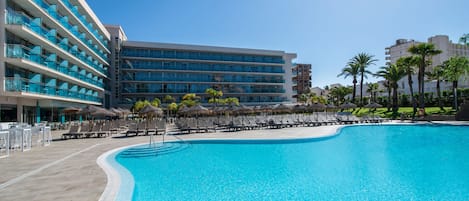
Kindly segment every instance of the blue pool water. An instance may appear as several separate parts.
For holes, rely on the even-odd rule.
[[[135,181],[133,200],[318,200],[469,200],[469,127],[459,126],[438,126],[426,125],[408,126],[386,125],[346,126],[334,137],[318,140],[268,141],[197,141],[186,143],[166,143],[166,148],[160,147],[160,153],[155,156],[142,147],[121,152],[114,159],[130,171]]]

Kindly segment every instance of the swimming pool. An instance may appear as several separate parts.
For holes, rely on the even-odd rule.
[[[469,126],[431,125],[368,125],[366,126],[351,126],[341,129],[335,137],[320,139],[265,141],[245,141],[241,140],[231,141],[192,141],[184,143],[166,143],[164,147],[159,147],[156,156],[147,149],[148,145],[127,149],[112,157],[129,171],[134,179],[133,200],[467,200],[469,196]]]

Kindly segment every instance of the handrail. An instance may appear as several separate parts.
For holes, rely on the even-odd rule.
[[[85,75],[80,73],[76,71],[69,70],[69,65],[65,66],[55,61],[47,61],[47,57],[41,54],[37,54],[36,57],[32,57],[31,50],[30,48],[23,45],[15,44],[6,44],[6,57],[15,58],[28,59],[26,60],[31,61],[64,74],[72,76],[76,78],[85,82],[88,82],[99,87],[104,87],[103,79],[99,79],[97,75],[92,78],[87,76],[88,72],[85,70]]]
[[[41,25],[36,27],[32,27],[31,23],[32,19],[28,16],[22,12],[13,11],[8,9],[7,16],[7,23],[10,24],[23,25],[25,26],[34,32],[38,33],[40,36],[56,45],[61,49],[71,54],[92,67],[100,72],[105,74],[106,72],[102,64],[95,64],[94,61],[98,62],[93,59],[89,60],[87,54],[83,55],[79,54],[80,50],[80,49],[76,48],[76,51],[72,51],[74,46],[69,45],[65,46],[57,41],[61,41],[61,38],[54,36],[53,38],[49,36],[45,36],[50,30],[46,29]],[[16,18],[21,18],[19,19]]]
[[[35,82],[25,78],[19,77],[5,77],[5,85],[6,91],[23,92],[27,92],[40,94],[56,96],[68,98],[98,102],[102,102],[102,99],[96,96],[68,89],[64,89],[54,86],[49,86],[45,83],[39,82]],[[97,93],[92,90],[91,89],[92,93]]]

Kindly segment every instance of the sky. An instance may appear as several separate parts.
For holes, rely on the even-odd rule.
[[[462,34],[469,33],[469,1],[465,0],[324,0],[191,0],[86,0],[103,24],[121,25],[129,40],[232,47],[277,50],[298,54],[295,63],[312,63],[312,86],[323,86],[336,83],[351,85],[351,78],[337,77],[350,58],[359,53],[364,52],[374,55],[379,61],[369,69],[373,72],[385,64],[385,48],[394,44],[398,38],[426,41],[430,37],[436,35],[448,35],[453,42],[457,42]],[[365,82],[375,82],[377,78],[369,77]]]

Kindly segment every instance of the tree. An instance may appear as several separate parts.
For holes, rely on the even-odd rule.
[[[426,74],[428,79],[431,80],[436,80],[436,87],[437,93],[438,105],[442,111],[444,108],[441,99],[441,95],[440,82],[443,78],[443,75],[444,71],[443,71],[445,64],[441,64],[443,65],[436,66],[431,72],[427,72]]]
[[[444,62],[445,67],[443,71],[443,77],[447,80],[451,82],[452,82],[453,94],[454,100],[454,104],[453,108],[457,110],[458,110],[457,97],[458,80],[464,75],[468,73],[469,71],[469,59],[465,57],[457,56],[453,57],[451,57],[448,61]]]
[[[360,80],[360,104],[364,105],[363,104],[363,86],[364,78],[367,78],[367,75],[372,74],[371,72],[366,69],[371,65],[374,65],[376,61],[379,61],[376,59],[374,59],[374,55],[370,55],[366,53],[359,53],[359,54],[353,57],[350,62],[359,66],[360,69],[359,70],[361,79]]]
[[[209,97],[209,98],[208,102],[214,104],[215,106],[219,104],[220,103],[220,99],[223,95],[223,92],[221,90],[219,91],[212,88],[207,88],[205,91],[205,92]]]
[[[378,83],[371,83],[369,84],[368,85],[367,92],[370,93],[371,97],[371,101],[376,102],[376,97],[378,90],[379,86]]]
[[[357,64],[352,62],[348,62],[346,67],[343,68],[342,71],[337,77],[343,76],[344,78],[344,79],[350,76],[353,78],[352,83],[353,83],[352,102],[355,102],[356,92],[357,77],[360,73],[360,66]]]
[[[155,97],[151,102],[150,104],[153,106],[158,107],[161,103],[160,99],[159,99]]]
[[[418,70],[419,100],[419,108],[423,110],[425,109],[424,92],[424,73],[429,61],[426,61],[432,56],[440,54],[442,52],[441,50],[437,50],[433,44],[427,43],[419,43],[421,44],[411,46],[408,50],[408,52],[412,53],[414,55],[418,56]]]
[[[168,104],[167,109],[168,111],[175,112],[178,110],[178,106],[175,102],[171,102],[173,103]]]
[[[147,100],[140,100],[136,102],[133,106],[134,111],[137,112],[138,112],[145,107],[145,106],[150,104],[151,103]]]
[[[405,71],[406,74],[408,79],[408,83],[411,99],[412,106],[413,108],[412,119],[414,119],[417,111],[417,102],[414,95],[413,86],[413,81],[412,76],[415,72],[415,68],[418,64],[419,60],[418,57],[414,56],[409,56],[407,57],[402,57],[397,60],[396,64]]]
[[[182,98],[181,104],[187,106],[187,107],[191,107],[195,105],[198,105],[199,103],[200,97],[193,93],[188,93],[190,94],[185,94]]]
[[[302,93],[304,94],[300,94],[298,97],[298,101],[302,103],[306,103],[308,100],[308,94]]]
[[[392,106],[393,116],[396,117],[399,106],[398,105],[398,92],[397,94],[399,80],[405,76],[406,75],[404,70],[397,65],[393,64],[389,64],[391,65],[381,67],[379,71],[375,74],[381,77],[382,77],[388,81],[393,91],[392,100]]]
[[[229,105],[234,105],[238,106],[239,105],[239,101],[238,98],[232,97],[227,97],[229,98],[225,98],[225,103]]]
[[[389,112],[391,108],[391,98],[392,88],[389,81],[387,80],[385,80],[385,82],[383,84],[384,87],[386,87],[388,95],[387,98],[387,111]]]
[[[175,102],[175,98],[170,95],[167,95],[163,98],[163,102],[166,103],[171,103]]]
[[[345,102],[345,96],[351,93],[353,89],[349,87],[345,87],[341,86],[342,87],[335,87],[330,90],[330,95],[332,99],[332,100],[336,100],[336,104],[339,105],[344,102]]]

